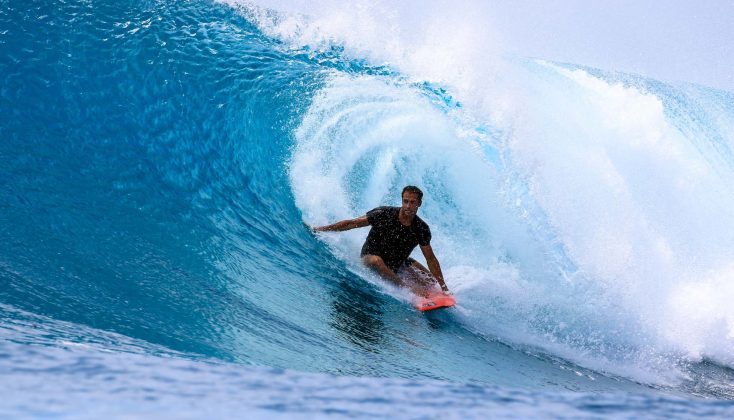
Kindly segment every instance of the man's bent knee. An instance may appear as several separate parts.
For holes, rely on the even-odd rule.
[[[364,264],[368,266],[373,267],[384,266],[384,262],[382,258],[380,256],[368,254],[364,255],[362,259]]]

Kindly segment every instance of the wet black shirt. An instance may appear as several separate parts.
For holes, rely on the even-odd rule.
[[[361,252],[362,257],[367,254],[380,256],[389,268],[395,271],[403,264],[417,245],[425,246],[430,244],[431,233],[428,225],[416,215],[411,225],[406,227],[399,222],[399,207],[379,207],[367,212],[367,218],[371,228]]]

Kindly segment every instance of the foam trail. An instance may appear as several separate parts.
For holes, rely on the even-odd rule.
[[[719,171],[711,165],[710,152],[705,154],[695,145],[701,140],[694,136],[686,137],[674,124],[664,102],[655,94],[618,83],[609,83],[580,70],[571,71],[549,66],[570,84],[561,90],[557,84],[544,81],[538,102],[522,132],[516,132],[512,153],[529,177],[535,199],[540,203],[563,242],[565,249],[587,278],[600,286],[608,301],[631,313],[642,329],[639,337],[631,337],[638,346],[651,346],[654,351],[682,353],[695,360],[705,356],[731,364],[731,329],[734,324],[734,314],[717,299],[696,302],[717,308],[705,322],[691,313],[690,300],[681,298],[683,293],[692,297],[713,287],[726,296],[732,291],[721,278],[729,277],[734,237],[724,234],[734,227],[730,218],[731,172]],[[692,331],[704,331],[705,339]]]
[[[456,282],[468,324],[480,332],[538,346],[591,367],[651,382],[668,382],[684,375],[686,363],[708,359],[734,366],[734,313],[730,308],[734,254],[734,219],[730,217],[732,205],[732,97],[726,93],[707,94],[700,88],[665,85],[655,81],[541,62],[502,58],[499,37],[486,30],[492,13],[483,5],[465,1],[454,7],[432,2],[422,8],[411,4],[359,3],[347,10],[329,2],[285,4],[266,2],[279,13],[247,3],[244,10],[269,34],[294,47],[321,50],[339,46],[346,57],[365,59],[375,65],[388,65],[407,80],[335,74],[316,98],[295,135],[297,143],[291,166],[291,182],[297,202],[307,220],[321,223],[358,214],[397,195],[399,187],[410,182],[423,185],[430,194],[423,211],[434,228],[435,245],[450,280]],[[460,107],[437,105],[414,83],[424,81],[443,86]],[[361,240],[357,232],[332,240],[338,254],[351,259]]]

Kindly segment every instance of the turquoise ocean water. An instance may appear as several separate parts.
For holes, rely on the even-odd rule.
[[[446,45],[441,38],[417,48],[410,36],[400,45],[383,42],[370,11],[315,9],[311,17],[242,3],[146,1],[4,1],[0,1],[0,306],[0,415],[9,417],[190,416],[325,417],[447,417],[730,416],[734,413],[734,314],[729,303],[734,296],[734,220],[731,216],[734,169],[734,93],[684,83],[669,83],[632,75]],[[433,227],[433,244],[459,306],[427,315],[411,309],[403,292],[391,289],[360,267],[358,253],[367,231],[314,236],[304,227],[359,215],[378,205],[397,205],[401,187],[416,183],[427,192],[420,215]],[[387,37],[413,26],[389,14]],[[365,24],[376,37],[364,37]]]

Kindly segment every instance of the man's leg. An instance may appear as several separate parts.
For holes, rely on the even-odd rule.
[[[437,280],[433,276],[427,268],[414,259],[410,258],[411,264],[406,268],[412,271],[413,276],[417,282],[421,283],[423,286],[428,287],[432,286],[433,284],[437,284]]]
[[[398,287],[409,287],[414,293],[423,296],[427,295],[424,289],[420,287],[415,287],[418,285],[408,285],[393,271],[386,265],[381,257],[375,255],[367,254],[362,259],[364,264],[370,268],[376,271],[383,277],[390,281]]]
[[[398,286],[403,287],[405,286],[404,282],[386,265],[381,257],[376,255],[366,254],[368,255],[364,255],[362,259],[364,264],[370,268],[376,271],[383,277],[389,280]]]

